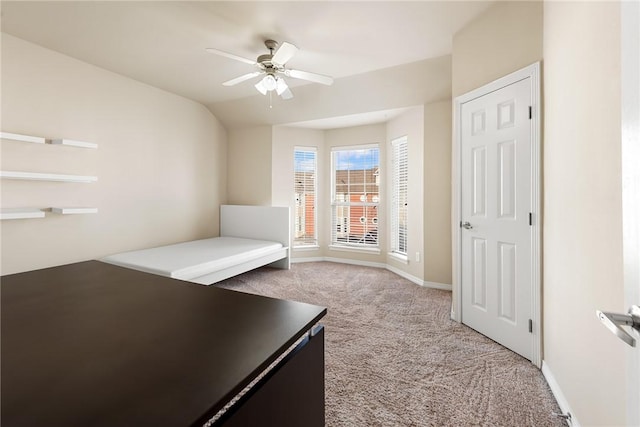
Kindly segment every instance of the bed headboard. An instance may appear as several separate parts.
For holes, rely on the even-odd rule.
[[[227,237],[231,237],[250,238],[260,240],[266,240],[280,242],[286,247],[290,247],[290,232],[291,234],[289,207],[248,206],[238,205],[221,205],[220,218],[220,236]]]

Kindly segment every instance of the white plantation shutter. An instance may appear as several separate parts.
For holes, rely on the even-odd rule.
[[[408,177],[408,145],[406,136],[392,141],[392,178],[391,201],[391,252],[406,256],[407,254],[407,213]]]
[[[294,234],[293,243],[294,247],[298,247],[313,246],[317,245],[317,218],[316,214],[317,202],[317,150],[312,147],[295,147],[294,152],[294,185],[295,201],[294,224]]]
[[[378,216],[380,177],[379,168],[379,145],[364,145],[353,147],[333,147],[331,155],[332,168],[331,199],[331,245],[339,246],[362,247],[374,248],[378,247]]]

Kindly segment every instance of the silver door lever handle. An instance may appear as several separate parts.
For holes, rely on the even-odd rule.
[[[468,230],[473,228],[473,226],[468,221],[466,222],[461,222],[460,225],[461,227],[466,229]]]
[[[603,312],[599,310],[596,311],[597,316],[606,327],[619,338],[632,347],[636,347],[636,339],[624,330],[621,326],[630,326],[640,334],[640,307],[633,305],[629,310],[628,314],[613,313],[607,312]]]

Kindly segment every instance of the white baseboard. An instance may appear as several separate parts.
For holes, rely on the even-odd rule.
[[[452,285],[428,281],[425,281],[388,264],[373,262],[341,258],[329,257],[303,257],[299,258],[291,258],[291,263],[318,262],[322,262],[322,261],[339,263],[387,269],[392,272],[414,283],[424,287],[450,291],[452,290]]]
[[[427,281],[423,281],[423,285],[422,286],[426,287],[431,288],[449,291],[451,292],[452,290],[452,285],[450,284],[446,284],[435,282]]]
[[[292,264],[295,263],[317,262],[321,262],[325,261],[325,257],[302,257],[300,258],[291,258],[290,261]]]
[[[324,261],[354,265],[371,267],[380,268],[386,268],[386,264],[380,263],[357,260],[342,258],[328,257],[324,257]]]
[[[570,427],[581,427],[581,425],[577,419],[561,389],[549,367],[543,359],[541,371],[547,382],[563,414],[568,414],[572,416],[567,421],[567,425]]]
[[[412,282],[421,286],[424,286],[424,281],[410,274],[405,272],[402,270],[397,268],[390,265],[385,265],[385,268],[390,271]]]
[[[390,265],[386,265],[385,268],[390,271],[414,283],[424,287],[443,290],[452,291],[452,285],[448,284],[436,283],[438,282],[425,281],[421,279]]]

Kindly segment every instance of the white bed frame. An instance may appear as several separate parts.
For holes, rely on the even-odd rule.
[[[266,265],[282,269],[290,269],[290,216],[288,207],[247,206],[237,205],[220,205],[220,237],[225,239],[212,238],[176,244],[111,255],[100,260],[124,267],[175,278],[205,285],[209,285],[257,268]],[[279,243],[283,246],[273,250],[255,251],[256,245],[248,245],[253,249],[241,249],[245,252],[239,252],[230,246],[226,256],[235,255],[235,261],[215,264],[218,256],[215,251],[202,253],[194,259],[187,251],[196,250],[199,242],[212,241],[213,247],[218,243],[217,253],[224,253],[229,238],[250,239],[260,241],[259,245],[268,242]],[[181,260],[181,267],[184,277],[180,277],[172,272],[170,267],[166,270],[160,267],[167,254]],[[162,255],[157,255],[160,248]],[[171,251],[176,251],[173,256]],[[136,260],[131,260],[132,255]],[[190,273],[186,274],[187,269]]]
[[[290,224],[289,207],[248,206],[244,205],[221,205],[220,212],[220,237],[235,237],[279,242],[283,245],[283,249],[277,253],[265,256],[231,267],[206,274],[189,280],[195,283],[209,285],[265,265],[286,270],[290,268]]]

